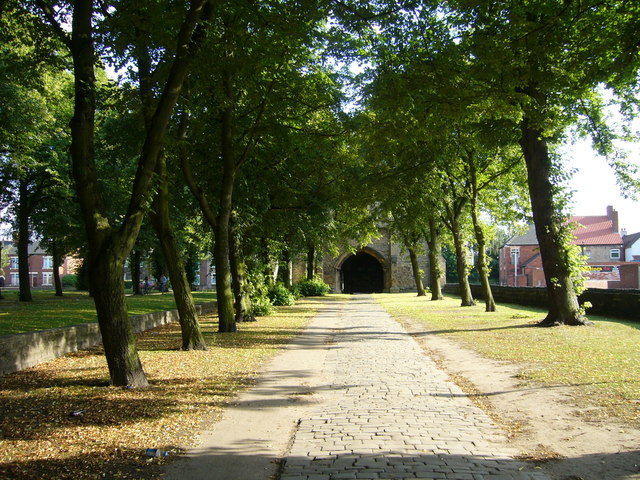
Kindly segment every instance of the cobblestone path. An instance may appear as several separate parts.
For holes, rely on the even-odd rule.
[[[346,304],[341,313],[333,318],[335,335],[323,369],[323,377],[329,388],[318,394],[322,397],[309,416],[301,419],[280,474],[280,480],[399,479],[436,479],[475,480],[489,479],[548,480],[547,476],[530,465],[513,459],[516,452],[506,447],[506,438],[483,411],[473,405],[467,397],[422,351],[416,342],[367,295],[358,295]]]

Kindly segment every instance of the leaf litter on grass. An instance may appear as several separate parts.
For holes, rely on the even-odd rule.
[[[108,373],[102,348],[98,347],[68,355],[42,365],[0,378],[0,477],[18,480],[37,479],[155,478],[166,459],[144,456],[146,448],[159,448],[175,455],[184,447],[194,443],[203,424],[218,419],[223,407],[243,388],[251,384],[265,362],[288,343],[312,319],[320,300],[302,300],[296,306],[282,308],[273,316],[260,318],[258,322],[241,324],[236,334],[217,334],[217,316],[201,317],[201,323],[208,347],[207,351],[180,351],[180,327],[174,323],[138,335],[137,346],[151,386],[141,389],[108,387]]]

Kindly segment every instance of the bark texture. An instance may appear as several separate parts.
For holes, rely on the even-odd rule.
[[[478,187],[477,174],[474,160],[471,157],[469,162],[471,181],[471,213],[478,254],[477,264],[483,297],[485,302],[485,312],[493,312],[497,309],[493,296],[489,280],[489,269],[486,252],[486,239],[484,229],[478,214]]]
[[[533,217],[541,255],[549,300],[549,313],[539,325],[543,326],[566,325],[583,325],[587,323],[581,312],[571,273],[561,232],[562,225],[557,218],[554,202],[554,190],[551,181],[551,173],[552,163],[542,131],[532,125],[529,119],[525,118],[520,125],[521,135],[520,142],[526,162],[529,188]]]
[[[415,248],[409,247],[407,246],[411,263],[413,276],[417,291],[417,296],[426,296],[426,292],[423,283],[418,261],[418,257]]]
[[[235,228],[232,227],[230,241],[230,263],[232,278],[232,288],[234,297],[235,317],[237,322],[257,321],[251,313],[251,303],[247,289],[246,280],[246,265],[244,260],[240,243]]]
[[[428,254],[429,258],[431,300],[442,300],[443,298],[441,283],[442,272],[440,266],[440,260],[442,254],[440,236],[440,229],[436,220],[432,216],[429,220],[429,231],[427,235],[425,235],[429,250]]]
[[[236,171],[235,157],[233,147],[233,138],[234,122],[232,81],[230,73],[225,72],[223,76],[223,90],[228,103],[222,114],[221,145],[222,158],[224,167],[215,232],[215,251],[219,328],[219,332],[235,332],[237,328],[235,320],[235,314],[231,281],[230,252],[230,223],[233,205],[233,194]]]
[[[206,343],[201,331],[195,306],[185,271],[183,259],[179,252],[177,242],[169,219],[169,190],[166,167],[164,156],[160,155],[156,170],[158,181],[158,189],[152,205],[151,220],[160,243],[171,283],[181,326],[182,350],[206,350]]]
[[[475,303],[471,291],[468,278],[468,266],[466,256],[467,253],[465,247],[460,224],[458,218],[453,218],[451,224],[451,231],[453,238],[456,255],[456,263],[459,281],[459,291],[461,298],[461,306],[473,306]]]
[[[111,384],[121,386],[128,385],[138,387],[143,387],[148,385],[147,379],[140,361],[131,325],[125,304],[124,283],[124,259],[111,252],[106,252],[99,261],[93,260],[89,268],[91,285],[108,366],[110,374]]]

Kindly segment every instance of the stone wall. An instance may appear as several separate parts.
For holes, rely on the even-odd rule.
[[[587,313],[620,318],[636,321],[640,321],[640,290],[618,289],[601,289],[591,288],[584,291],[579,298],[581,304],[588,301],[592,306]],[[494,298],[497,302],[507,303],[544,308],[548,308],[548,301],[546,288],[530,287],[520,287],[492,286],[492,291]],[[458,284],[447,284],[444,288],[444,292],[458,294]],[[471,285],[472,295],[476,298],[482,298],[480,285]]]
[[[380,236],[361,249],[378,259],[384,271],[384,292],[397,292],[416,291],[410,259],[408,253],[403,253],[399,244],[391,241],[388,227],[382,226],[380,230]],[[336,257],[324,256],[322,264],[323,280],[330,285],[334,293],[340,293],[340,270],[344,261],[351,255],[346,252]],[[423,280],[425,287],[429,285],[429,261],[427,253],[428,249],[426,242],[423,246],[425,254],[418,256],[419,268],[424,271]]]
[[[0,337],[0,375],[11,373],[57,358],[65,354],[87,348],[102,342],[98,323],[87,323],[78,325]],[[157,312],[141,315],[131,316],[130,319],[134,332],[138,333],[158,326],[178,321],[178,315],[177,310],[162,312]],[[211,302],[201,305],[195,305],[199,314],[216,312],[216,302]]]

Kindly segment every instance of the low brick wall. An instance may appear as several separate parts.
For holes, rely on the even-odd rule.
[[[591,288],[582,293],[578,300],[582,303],[587,301],[591,303],[592,307],[588,309],[588,313],[621,318],[640,322],[640,290],[618,289],[601,289]],[[524,287],[492,286],[492,291],[494,298],[497,302],[507,303],[544,308],[548,308],[548,301],[546,288],[534,287]],[[483,298],[480,285],[476,284],[470,286],[474,298]],[[442,289],[447,293],[458,294],[458,284],[448,284]]]
[[[54,359],[68,353],[91,347],[102,342],[100,331],[97,323],[88,323],[78,325],[0,337],[0,375],[11,373]],[[178,321],[178,315],[177,310],[163,311],[141,315],[131,316],[130,319],[134,332],[138,333],[158,326]],[[198,314],[216,312],[216,302],[212,302],[196,306]]]

